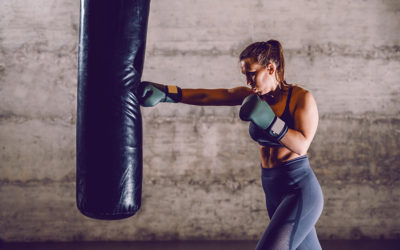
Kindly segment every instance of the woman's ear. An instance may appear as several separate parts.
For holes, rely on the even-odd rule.
[[[276,68],[275,64],[271,63],[268,63],[267,67],[266,67],[268,71],[269,74],[271,75],[275,74],[276,70]]]

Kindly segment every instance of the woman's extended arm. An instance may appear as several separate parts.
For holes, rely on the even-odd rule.
[[[139,86],[138,91],[139,100],[141,105],[147,107],[155,106],[160,102],[167,102],[174,103],[181,102],[186,104],[197,105],[232,106],[241,104],[245,97],[252,93],[251,89],[247,87],[238,87],[230,89],[181,89],[180,87],[173,85],[165,85],[147,81],[143,81]]]

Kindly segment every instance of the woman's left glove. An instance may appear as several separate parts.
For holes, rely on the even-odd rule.
[[[239,115],[242,120],[247,121],[251,121],[264,130],[276,141],[280,141],[286,133],[288,129],[288,127],[284,121],[277,117],[269,105],[264,101],[256,94],[253,94],[246,97],[243,102],[241,107]]]

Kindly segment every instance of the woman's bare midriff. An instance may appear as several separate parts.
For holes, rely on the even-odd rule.
[[[263,168],[272,168],[277,166],[284,162],[294,159],[300,156],[300,155],[295,153],[284,147],[273,147],[259,146],[260,150],[260,152],[261,164]]]

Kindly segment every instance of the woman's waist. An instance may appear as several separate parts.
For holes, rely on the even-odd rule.
[[[298,180],[312,172],[309,162],[308,155],[299,156],[282,162],[278,162],[271,168],[264,168],[261,164],[262,177],[270,178],[274,179],[276,177],[287,177],[293,180]]]
[[[284,147],[279,148],[275,147],[272,147],[260,146],[260,152],[261,164],[263,168],[274,168],[282,165],[290,161],[299,157],[301,156]]]

